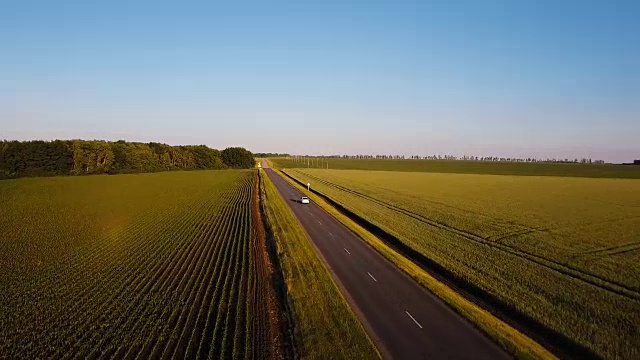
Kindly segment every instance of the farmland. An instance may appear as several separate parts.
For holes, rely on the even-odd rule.
[[[270,160],[279,168],[319,168],[340,169],[363,170],[441,173],[478,174],[509,175],[546,176],[605,178],[631,178],[640,179],[640,166],[605,164],[544,163],[509,162],[487,161],[431,160],[384,159],[313,158],[296,161],[285,158],[274,158]]]
[[[458,280],[471,284],[498,301],[493,309],[508,316],[512,312],[522,315],[600,356],[611,358],[636,358],[640,353],[640,339],[636,336],[640,331],[640,245],[637,240],[640,229],[640,187],[636,179],[593,179],[572,177],[505,176],[408,172],[305,169],[286,169],[287,173],[304,183],[310,182],[312,187],[393,236],[409,247],[448,271]]]
[[[280,355],[278,325],[274,324],[273,293],[267,280],[269,267],[257,251],[264,247],[256,236],[256,218],[251,216],[257,205],[257,188],[253,171],[226,170],[107,176],[41,178],[0,181],[0,283],[0,354],[12,358],[261,358]]]

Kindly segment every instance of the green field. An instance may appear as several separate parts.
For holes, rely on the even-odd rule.
[[[638,180],[620,179],[594,179],[566,177],[504,176],[406,172],[305,169],[291,169],[286,172],[336,201],[391,234],[465,281],[476,285],[505,304],[574,340],[601,356],[609,358],[637,358],[640,354],[640,255],[640,184]]]
[[[340,169],[392,171],[474,174],[513,175],[542,176],[580,177],[599,178],[631,178],[640,179],[640,166],[604,164],[545,163],[531,163],[445,160],[369,159],[333,159],[311,158],[307,161],[296,161],[286,158],[272,158],[273,165],[279,168],[319,168]]]
[[[333,281],[329,272],[324,266],[303,230],[279,193],[266,174],[261,173],[261,187],[264,210],[274,238],[285,281],[288,300],[295,323],[295,335],[298,355],[304,359],[330,358],[335,359],[374,359],[380,356],[357,318]]]
[[[8,180],[0,182],[0,326],[0,357],[15,358],[186,358],[243,358],[264,350],[253,339],[264,332],[266,315],[255,311],[253,290],[256,284],[252,251],[251,193],[254,188],[253,171],[227,170],[107,176],[43,178]]]

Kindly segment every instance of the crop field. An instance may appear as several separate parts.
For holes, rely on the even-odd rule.
[[[442,160],[374,159],[312,158],[302,161],[295,161],[285,158],[271,158],[274,165],[279,168],[320,168],[362,170],[417,172],[446,173],[509,175],[546,176],[605,178],[631,178],[640,179],[640,166],[605,164],[544,163],[476,161]]]
[[[253,171],[228,170],[85,177],[65,177],[7,180],[0,182],[0,352],[2,358],[78,358],[257,358],[269,353],[268,309],[264,304],[265,295],[256,292],[262,288],[253,247],[252,195],[257,196]]]
[[[452,273],[456,278],[473,285],[498,299],[497,311],[514,311],[560,334],[597,355],[608,358],[640,358],[640,182],[636,179],[597,179],[569,177],[506,176],[351,170],[286,169],[287,173],[328,197],[399,239],[403,243]]]

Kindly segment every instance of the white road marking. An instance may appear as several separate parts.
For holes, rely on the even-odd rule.
[[[377,278],[376,280],[375,278],[371,273],[367,272],[368,275],[376,282],[377,282]]]
[[[330,234],[333,238],[333,234],[329,231],[328,230],[329,236]]]
[[[322,222],[319,220],[316,221],[321,225],[322,225]]]
[[[423,328],[421,324],[419,323],[418,322],[408,311],[405,311],[406,314],[414,321],[417,326],[421,329]]]
[[[345,251],[346,252],[350,255],[352,254],[345,248],[343,248]]]

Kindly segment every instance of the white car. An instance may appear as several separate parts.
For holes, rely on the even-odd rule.
[[[303,204],[309,204],[310,202],[309,198],[305,196],[303,196],[302,198],[301,196],[301,201],[299,201]]]

